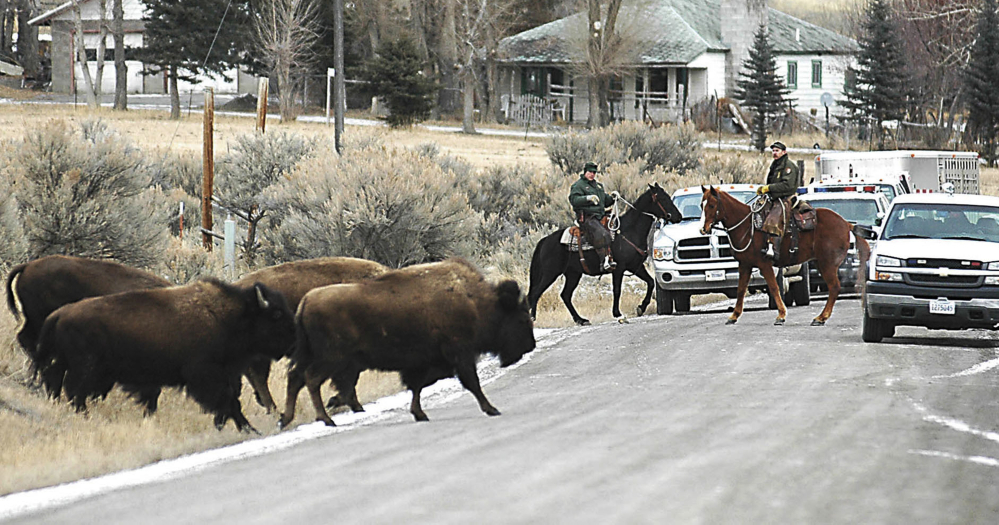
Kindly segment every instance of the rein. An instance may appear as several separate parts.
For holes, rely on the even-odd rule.
[[[729,237],[730,241],[730,248],[737,253],[742,253],[749,249],[752,243],[755,230],[755,225],[750,220],[750,228],[746,245],[740,249],[736,247],[732,241],[732,232],[753,215],[754,211],[753,206],[757,201],[758,197],[754,197],[750,202],[750,212],[737,223],[731,227],[725,227],[721,222],[718,216],[720,212],[722,201],[719,199],[715,214],[715,217],[712,223],[712,229],[721,223],[721,229],[723,229]]]
[[[620,221],[620,215],[617,207],[618,201],[622,202],[630,208],[638,212],[653,218],[654,221],[660,218],[651,213],[637,209],[634,205],[622,197],[619,197],[615,202],[612,211],[611,217],[608,223],[608,227],[615,231],[619,231]],[[621,236],[624,240],[628,244],[644,257],[647,256],[647,251],[640,248],[622,234]],[[659,208],[663,212],[663,216],[667,218],[670,216],[659,202],[657,198],[657,194],[654,191],[651,196],[652,200]],[[613,228],[610,224],[614,224]]]

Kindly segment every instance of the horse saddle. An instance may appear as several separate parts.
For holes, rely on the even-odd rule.
[[[815,229],[817,220],[817,214],[815,209],[807,202],[799,200],[797,205],[792,210],[792,216],[800,231],[811,231]]]
[[[594,249],[591,243],[587,240],[582,228],[578,224],[565,229],[560,240],[561,244],[566,245],[569,251],[574,252],[590,250]],[[609,217],[604,217],[599,221],[603,227],[607,228]],[[612,240],[616,234],[613,230],[610,230]]]

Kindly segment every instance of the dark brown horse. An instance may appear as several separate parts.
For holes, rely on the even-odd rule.
[[[767,283],[771,295],[777,304],[778,314],[775,325],[784,325],[786,310],[774,275],[774,264],[761,253],[766,245],[766,234],[754,228],[751,207],[719,189],[712,187],[703,188],[702,205],[705,220],[700,231],[704,234],[717,225],[721,225],[728,234],[733,254],[739,264],[740,277],[736,304],[727,324],[734,324],[743,312],[743,304],[752,268],[757,267]],[[830,316],[841,287],[837,271],[849,251],[851,224],[831,210],[818,207],[815,230],[799,232],[799,245],[796,254],[790,255],[790,235],[785,235],[778,251],[778,263],[783,267],[815,260],[822,279],[827,283],[829,292],[827,301],[822,311],[812,322],[813,326],[823,326]],[[861,263],[860,271],[864,272],[870,256],[870,247],[860,235],[854,234]],[[865,282],[862,274],[857,282]]]
[[[615,269],[606,272],[596,271],[600,266],[600,259],[593,250],[584,250],[585,266],[580,262],[579,252],[570,252],[569,248],[561,243],[562,229],[554,232],[541,239],[535,248],[530,265],[530,284],[527,298],[532,317],[535,317],[538,300],[560,275],[566,276],[561,296],[575,323],[582,325],[590,324],[588,320],[580,316],[572,304],[571,297],[583,274],[591,275],[612,274],[613,294],[613,317],[622,317],[619,307],[623,276],[626,270],[647,283],[647,292],[636,313],[641,316],[650,303],[656,281],[648,274],[644,264],[647,258],[649,232],[656,219],[663,219],[673,223],[681,222],[682,215],[666,192],[659,184],[655,182],[634,203],[631,210],[621,215],[619,231],[611,245],[613,258],[617,265]]]

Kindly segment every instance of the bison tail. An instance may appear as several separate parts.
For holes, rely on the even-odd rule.
[[[8,309],[14,316],[16,320],[20,320],[19,312],[18,311],[14,292],[12,286],[14,279],[23,272],[27,265],[25,262],[14,267],[9,274],[6,281],[6,293]]]
[[[310,361],[311,355],[311,349],[308,336],[308,330],[304,323],[304,313],[306,302],[303,298],[295,318],[295,330],[296,332],[295,345],[290,359],[293,367],[300,363],[306,363]]]

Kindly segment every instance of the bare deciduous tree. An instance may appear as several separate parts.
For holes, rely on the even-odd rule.
[[[572,72],[586,80],[588,88],[589,106],[587,126],[592,128],[608,124],[610,120],[609,103],[610,80],[616,76],[620,76],[634,68],[635,52],[644,37],[643,22],[649,14],[645,11],[654,3],[650,0],[640,0],[629,2],[623,17],[619,17],[623,0],[612,0],[602,9],[599,0],[586,0],[586,16],[571,18],[568,31],[565,36],[568,48],[575,59],[572,64]]]
[[[112,32],[114,40],[114,62],[116,75],[115,84],[114,110],[123,110],[127,109],[127,68],[125,58],[124,35],[124,19],[123,0],[113,0],[112,12],[113,19]]]
[[[100,16],[99,23],[98,44],[96,56],[96,70],[95,75],[91,77],[86,50],[81,9],[78,0],[71,0],[75,28],[74,43],[78,62],[81,68],[85,84],[85,93],[88,107],[97,109],[100,105],[100,96],[102,92],[102,82],[104,63],[104,57],[106,49],[107,25],[107,0],[98,0]]]
[[[264,59],[278,83],[279,95],[279,105],[282,123],[294,119],[294,95],[298,83],[295,77],[297,73],[307,70],[316,57],[314,46],[319,39],[318,7],[312,0],[265,0],[261,8],[260,16],[256,19],[255,28],[257,40],[263,51]]]

